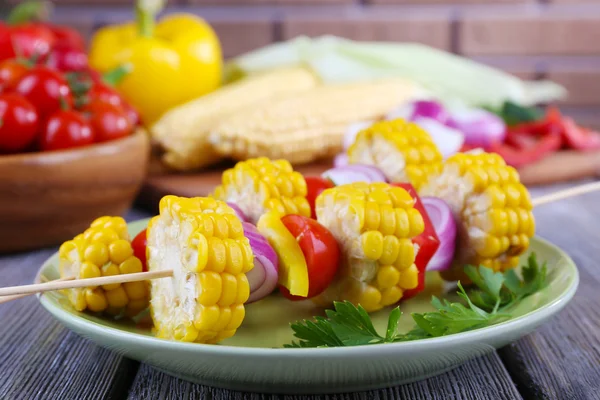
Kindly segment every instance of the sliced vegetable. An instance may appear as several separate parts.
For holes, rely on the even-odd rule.
[[[438,237],[440,244],[437,250],[426,266],[426,271],[438,271],[450,269],[454,256],[456,240],[457,227],[451,210],[447,203],[441,199],[434,197],[422,197],[421,200]]]
[[[419,117],[413,121],[428,133],[444,158],[446,158],[459,151],[463,145],[465,138],[462,132],[454,128],[452,128],[432,119]]]
[[[278,279],[278,269],[279,263],[277,255],[265,237],[259,232],[255,226],[247,222],[242,222],[244,233],[250,243],[254,257],[254,268],[249,271],[246,275],[250,286],[250,295],[247,301],[249,303],[262,299],[274,291],[277,285]]]
[[[348,155],[345,153],[340,153],[335,157],[333,162],[334,166],[335,167],[339,167],[348,165],[349,161],[348,160]]]
[[[465,109],[453,113],[448,123],[463,133],[465,139],[464,143],[468,145],[479,146],[488,149],[495,143],[499,143],[504,140],[506,133],[506,126],[502,119],[496,115],[481,109]]]
[[[418,283],[416,287],[404,291],[403,299],[405,300],[415,296],[423,290],[425,286],[425,272],[431,260],[434,256],[440,246],[440,240],[437,235],[436,230],[422,202],[415,189],[411,184],[405,183],[395,183],[391,186],[397,186],[405,189],[414,201],[414,208],[419,212],[423,219],[424,227],[422,233],[417,236],[412,238],[412,241],[415,246],[416,254],[414,262],[418,271]]]
[[[297,215],[288,215],[282,218],[282,222],[296,239],[301,249],[307,264],[309,285],[308,295],[304,296],[292,296],[286,287],[281,287],[281,291],[284,296],[292,300],[302,300],[314,297],[322,293],[331,283],[334,278],[339,266],[340,256],[340,250],[337,241],[329,231],[322,225],[313,219]]]
[[[305,257],[296,239],[283,223],[280,214],[274,211],[269,211],[261,216],[257,224],[258,231],[266,238],[277,254],[279,261],[279,271],[278,283],[289,291],[293,295],[306,297],[309,292],[309,286],[308,269]]]
[[[315,203],[317,196],[327,189],[335,186],[331,180],[318,176],[306,176],[305,179],[307,187],[307,193],[306,198],[310,206],[311,212],[311,218],[316,219],[315,208]]]
[[[242,222],[249,222],[249,220],[247,216],[245,214],[235,203],[231,202],[227,202],[227,206],[228,204],[234,211],[238,217]]]
[[[387,182],[385,175],[376,167],[371,165],[357,164],[353,164],[341,167],[335,167],[326,171],[322,175],[323,178],[328,179],[333,182],[334,185],[341,185],[356,182],[365,182],[369,183],[378,182]]]
[[[412,103],[412,112],[409,118],[410,120],[414,120],[417,118],[427,118],[432,119],[446,125],[450,117],[450,116],[444,107],[441,103],[433,100],[419,100]]]

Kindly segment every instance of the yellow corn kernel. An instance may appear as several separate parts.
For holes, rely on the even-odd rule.
[[[400,273],[397,269],[392,266],[383,266],[385,267],[380,267],[377,273],[377,281],[379,289],[386,289],[396,285],[400,277]]]
[[[383,252],[379,260],[380,264],[385,265],[393,264],[398,257],[400,249],[400,243],[397,237],[392,235],[388,235],[384,237],[383,246]]]
[[[368,312],[376,310],[380,308],[381,298],[381,292],[376,288],[372,286],[366,286],[360,296],[359,303]]]
[[[146,298],[148,294],[147,286],[146,282],[142,281],[137,281],[133,282],[129,282],[123,283],[123,286],[128,298],[132,300],[140,300]]]
[[[227,263],[227,252],[226,247],[224,243],[221,239],[215,237],[211,237],[208,241],[208,252],[207,269],[211,271],[220,272],[224,271]]]
[[[364,230],[378,230],[380,222],[381,214],[379,207],[379,205],[373,202],[369,202],[365,204],[365,219]]]
[[[133,250],[129,241],[121,239],[111,243],[109,246],[110,259],[113,263],[118,264],[122,263],[133,255]]]
[[[113,231],[108,229],[101,229],[92,235],[91,240],[95,242],[100,242],[106,244],[104,245],[108,245],[120,239],[116,232]]]
[[[418,284],[418,276],[419,272],[415,264],[402,272],[398,284],[398,286],[403,289],[414,289]]]
[[[131,256],[119,264],[119,270],[121,274],[139,273],[143,271],[143,267],[141,262],[136,256]]]
[[[248,300],[250,293],[250,288],[248,280],[245,273],[241,273],[236,276],[237,284],[237,290],[238,288],[237,296],[233,304],[244,304]]]
[[[231,214],[224,214],[223,219],[228,223],[229,237],[235,239],[244,236],[244,232],[242,224],[240,220],[235,215]]]
[[[397,237],[402,238],[409,237],[410,229],[410,223],[408,214],[406,210],[401,208],[397,208],[394,210],[395,214],[395,228],[396,226],[395,234]]]
[[[101,266],[107,263],[109,259],[109,252],[106,245],[103,243],[92,243],[86,247],[84,254],[84,260],[92,264],[99,266]]]
[[[230,330],[234,330],[238,328],[242,323],[243,320],[245,316],[245,309],[243,305],[239,304],[231,307],[231,317],[229,322],[225,328],[225,329]]]
[[[81,264],[80,274],[80,278],[85,279],[93,278],[97,278],[102,276],[102,273],[98,267],[98,266],[90,262],[85,262]]]
[[[243,254],[240,247],[236,241],[232,239],[225,239],[224,243],[226,250],[226,259],[227,257],[226,265],[226,272],[236,275],[242,272],[243,264],[244,261]]]
[[[381,206],[380,210],[381,214],[381,223],[379,229],[383,235],[391,235],[395,232],[396,228],[395,223],[395,214],[394,210],[391,206],[386,204]]]
[[[216,324],[219,319],[220,315],[220,307],[216,305],[207,306],[205,305],[198,305],[197,311],[194,322],[194,326],[200,331],[206,331],[210,329]]]
[[[223,239],[229,237],[229,226],[226,220],[221,216],[210,216],[213,221],[213,225],[214,229],[213,233],[215,237]]]
[[[375,231],[369,231],[362,234],[361,237],[361,245],[364,253],[366,257],[372,260],[378,260],[382,256],[383,252],[383,236],[381,232]]]
[[[414,237],[420,235],[424,230],[424,221],[422,216],[418,210],[414,208],[408,208],[407,212],[409,220],[409,237]]]
[[[123,287],[121,285],[115,289],[109,290],[105,290],[105,295],[107,299],[109,306],[115,308],[121,308],[126,306],[129,300],[125,291]]]
[[[198,300],[199,304],[209,306],[216,304],[222,296],[224,286],[222,276],[216,272],[204,271],[198,274],[199,284],[198,293],[199,291]]]
[[[107,300],[104,294],[103,290],[96,288],[97,289],[85,288],[85,300],[87,304],[88,309],[94,312],[102,312],[107,308],[108,304]]]
[[[220,298],[218,301],[219,306],[229,306],[234,303],[237,297],[238,293],[238,282],[235,276],[227,273],[223,273],[222,276],[222,293]]]
[[[231,321],[232,315],[232,311],[230,307],[225,307],[221,306],[220,311],[219,318],[215,324],[213,326],[212,330],[218,332],[224,330],[228,326]]]
[[[174,332],[174,339],[185,342],[193,342],[197,339],[199,332],[194,326],[190,325],[186,325],[180,324],[182,325],[177,326]]]
[[[120,274],[119,266],[113,263],[104,266],[101,271],[103,277],[118,275]],[[119,287],[121,283],[113,283],[115,284],[102,285],[103,290],[113,290]]]
[[[413,244],[410,239],[401,239],[399,242],[399,254],[394,265],[397,269],[401,271],[406,269],[412,266],[414,262],[415,258],[415,249]]]
[[[383,290],[381,297],[381,301],[382,305],[387,306],[397,303],[402,297],[403,295],[403,290],[396,286],[393,286]]]

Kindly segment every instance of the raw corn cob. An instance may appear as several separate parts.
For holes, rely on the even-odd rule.
[[[518,265],[519,256],[528,248],[530,239],[535,233],[535,224],[530,197],[526,187],[520,183],[519,173],[512,167],[507,166],[501,156],[493,153],[477,152],[479,153],[460,153],[450,157],[445,163],[440,173],[430,177],[429,181],[422,187],[419,194],[423,196],[433,196],[441,198],[449,204],[459,225],[454,267],[442,273],[442,277],[449,280],[464,279],[461,268],[466,264],[487,266],[497,271],[504,271]]]
[[[147,229],[147,263],[150,271],[173,269],[173,278],[156,279],[151,282],[151,314],[158,337],[188,342],[214,343],[234,335],[245,316],[244,304],[248,298],[250,289],[246,275],[254,266],[253,254],[248,240],[244,235],[242,224],[233,210],[223,202],[210,198],[185,198],[166,195],[159,203],[160,214],[151,220]]]
[[[73,239],[62,244],[59,250],[59,268],[61,277],[89,278],[142,272],[142,263],[133,253],[127,230],[127,224],[123,218],[105,216],[95,220],[87,230]],[[77,311],[105,312],[114,315],[124,314],[129,317],[135,316],[147,307],[149,303],[149,293],[148,282],[144,281],[119,283],[96,287],[67,289],[65,292],[70,302]]]
[[[347,300],[362,305],[369,313],[400,301],[404,291],[415,288],[418,284],[419,272],[415,264],[416,249],[411,239],[421,234],[424,229],[424,220],[418,210],[413,207],[415,201],[405,189],[382,183],[352,183],[325,190],[316,199],[316,211],[318,222],[328,228],[341,246],[344,258],[334,281],[316,301],[324,305],[337,301]]]
[[[315,75],[305,68],[296,67],[279,69],[251,76],[231,84],[224,86],[216,91],[168,111],[164,116],[151,127],[150,132],[154,140],[164,152],[161,159],[168,167],[179,170],[191,170],[212,164],[221,158],[213,149],[208,140],[208,133],[212,126],[228,115],[245,109],[256,103],[268,98],[278,98],[283,95],[298,93],[313,88],[319,84]]]
[[[418,190],[430,174],[440,172],[442,164],[442,156],[429,134],[417,125],[400,119],[377,122],[371,126],[359,132],[354,142],[348,149],[348,159],[351,164],[356,163],[360,164],[373,165],[379,168],[390,182],[405,182],[410,183]]]
[[[280,98],[263,101],[244,111],[231,115],[223,120],[211,130],[210,140],[219,154],[239,160],[255,157],[283,158],[288,160],[293,164],[301,164],[338,153],[342,147],[342,140],[345,130],[349,124],[357,121],[378,119],[395,107],[408,100],[414,93],[415,87],[406,81],[397,79],[389,79],[377,81],[351,84],[318,86],[310,90]]]
[[[234,167],[225,171],[222,176],[222,184],[215,189],[212,197],[223,201],[235,203],[250,220],[255,225],[261,216],[271,210],[278,212],[282,216],[289,214],[296,214],[307,216],[311,214],[310,206],[306,198],[307,188],[304,177],[293,169],[290,163],[285,160],[272,160],[262,157],[236,163]]]

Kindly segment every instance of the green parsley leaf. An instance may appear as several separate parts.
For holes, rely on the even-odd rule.
[[[398,326],[402,313],[399,307],[395,307],[390,314],[388,320],[388,325],[387,325],[385,341],[387,342],[391,342],[395,340],[398,334],[397,332]]]

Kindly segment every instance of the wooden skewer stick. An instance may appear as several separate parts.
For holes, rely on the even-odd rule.
[[[162,270],[160,271],[144,272],[95,278],[79,279],[72,281],[54,281],[43,283],[19,286],[0,288],[0,296],[27,295],[42,292],[75,288],[79,288],[129,282],[139,281],[169,277],[173,276],[173,270]]]
[[[45,283],[11,287],[0,288],[0,296],[12,296],[8,299],[0,298],[0,303],[6,302],[11,300],[35,293],[65,289],[107,285],[110,284],[131,282],[170,277],[173,277],[173,270],[163,270],[159,271],[145,272],[104,277],[73,280],[72,277]],[[593,182],[546,195],[533,199],[532,203],[534,207],[591,192],[600,190],[600,182]]]
[[[568,198],[595,191],[600,190],[600,181],[581,185],[552,193],[532,199],[532,203],[534,207],[545,204]]]
[[[21,298],[26,297],[34,293],[28,293],[24,294],[21,294],[8,296],[4,296],[0,297],[0,304],[4,303]],[[69,276],[71,277],[66,277],[50,281],[51,282],[61,282],[74,280],[76,278],[73,276]],[[48,282],[47,278],[44,282]]]

